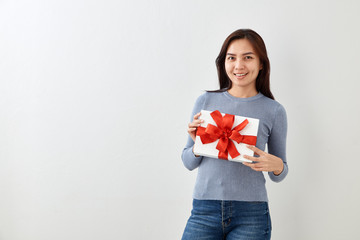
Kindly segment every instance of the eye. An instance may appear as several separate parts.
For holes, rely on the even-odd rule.
[[[235,58],[232,56],[230,56],[226,59],[230,60],[234,60]]]
[[[246,61],[247,60],[252,59],[254,58],[251,56],[245,56]]]

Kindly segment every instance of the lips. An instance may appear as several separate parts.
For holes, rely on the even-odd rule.
[[[233,74],[237,77],[243,77],[247,75],[249,73],[235,73]]]

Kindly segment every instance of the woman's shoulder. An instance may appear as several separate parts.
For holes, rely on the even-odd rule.
[[[277,109],[281,108],[284,109],[283,105],[278,101],[270,98],[264,95],[263,94],[262,100],[266,106],[271,107],[273,109]]]
[[[223,95],[223,92],[217,91],[204,91],[199,97],[198,95],[197,102],[202,102],[206,101],[206,99],[217,97]]]
[[[282,104],[278,101],[265,96],[264,96],[261,98],[262,102],[261,104],[265,114],[266,113],[267,113],[271,115],[273,120],[280,118],[286,118],[286,110]]]

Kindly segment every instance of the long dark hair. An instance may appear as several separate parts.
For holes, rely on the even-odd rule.
[[[262,69],[260,70],[256,80],[256,90],[269,98],[274,99],[274,97],[270,90],[270,63],[268,58],[265,44],[261,36],[254,31],[250,29],[239,29],[230,34],[226,39],[223,44],[219,54],[216,59],[216,63],[220,88],[220,89],[213,92],[220,92],[225,91],[231,89],[232,83],[227,74],[225,68],[225,60],[228,48],[230,44],[233,40],[241,39],[245,39],[249,40],[260,59],[260,63],[262,64]]]

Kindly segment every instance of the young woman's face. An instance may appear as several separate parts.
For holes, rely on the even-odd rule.
[[[248,39],[238,39],[231,42],[227,50],[225,62],[225,68],[226,72],[232,83],[232,88],[236,87],[247,88],[256,88],[256,79],[260,70],[263,69],[259,58],[251,44]]]

